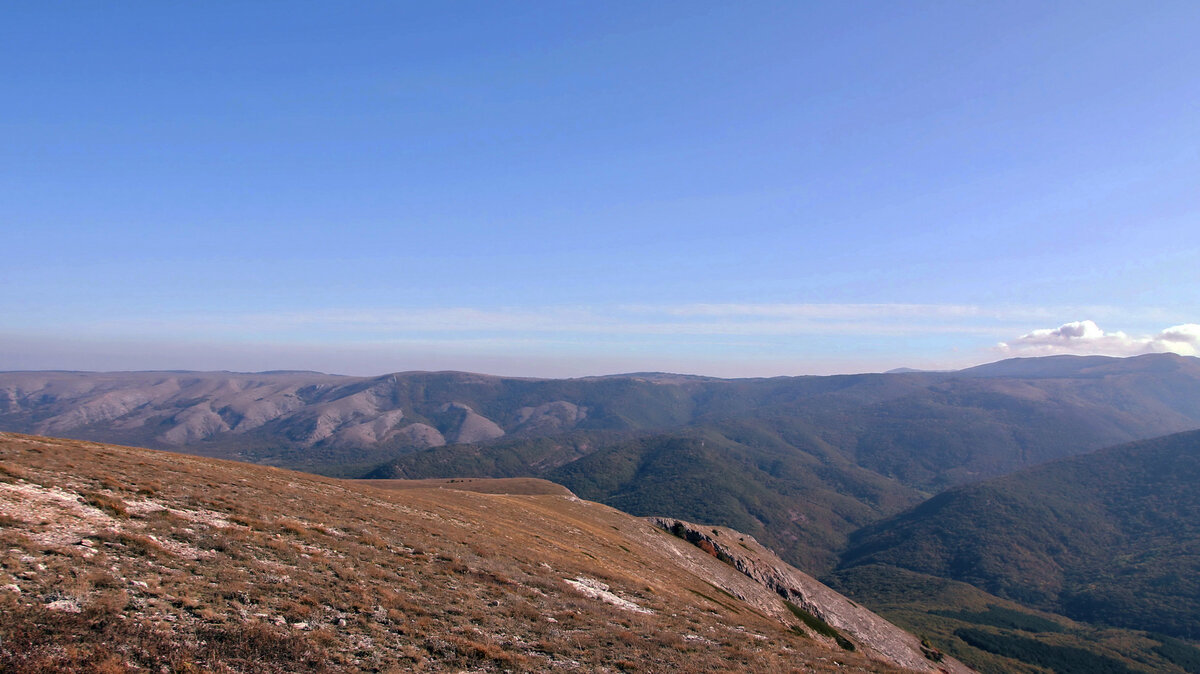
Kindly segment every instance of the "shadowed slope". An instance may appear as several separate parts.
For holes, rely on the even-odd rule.
[[[881,564],[964,581],[999,595],[1084,620],[1137,629],[1147,629],[1189,638],[1200,637],[1200,456],[1200,432],[1188,432],[1112,448],[1051,463],[991,481],[948,491],[905,513],[859,532],[844,557],[844,567]]]
[[[1184,674],[1198,671],[1200,649],[1164,635],[1077,622],[1057,614],[1042,612],[987,593],[971,585],[893,567],[866,565],[843,570],[823,579],[839,591],[868,606],[896,624],[922,636],[939,649],[962,660],[985,674],[1043,674],[1047,671],[1084,674],[1107,672],[1111,674]]]

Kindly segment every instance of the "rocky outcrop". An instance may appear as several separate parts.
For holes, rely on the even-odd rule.
[[[919,639],[783,561],[751,536],[723,527],[702,526],[673,518],[649,517],[652,524],[688,541],[734,568],[801,611],[789,610],[800,623],[800,613],[806,613],[833,628],[836,632],[877,659],[914,671],[962,673],[974,671],[957,661],[925,646]],[[784,613],[775,609],[768,612],[778,616]]]

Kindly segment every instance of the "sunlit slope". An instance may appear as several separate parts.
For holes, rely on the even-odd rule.
[[[0,610],[0,669],[7,671],[118,671],[131,667],[226,671],[553,670],[565,667],[594,671],[893,671],[895,661],[847,628],[829,635],[804,621],[772,590],[704,550],[639,518],[564,493],[523,495],[456,490],[453,484],[390,489],[264,467],[141,449],[0,433]],[[918,653],[918,664],[931,671],[935,665]],[[514,490],[536,491],[528,480]]]

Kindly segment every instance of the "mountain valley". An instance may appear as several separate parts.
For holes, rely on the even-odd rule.
[[[710,530],[751,541],[922,638],[911,652],[945,653],[983,672],[1200,671],[1196,578],[1200,531],[1195,491],[1200,421],[1200,359],[1157,354],[1130,358],[1060,357],[1009,360],[960,371],[733,380],[651,373],[565,380],[515,379],[460,373],[405,373],[363,379],[305,372],[239,373],[0,373],[0,430],[145,446],[197,455],[197,465],[226,466],[226,459],[259,463],[222,474],[290,468],[328,476],[291,477],[351,490],[390,487],[388,500],[433,494],[446,503],[483,498],[478,491],[509,499],[587,499],[637,516],[666,518],[684,528],[683,537],[736,565],[737,546],[721,546]],[[614,576],[581,574],[638,605],[650,595],[615,592]],[[493,504],[438,526],[475,526]],[[777,603],[756,613],[787,625],[788,612]],[[468,662],[426,652],[409,663]],[[640,559],[646,541],[613,543]],[[769,655],[741,661],[772,672]],[[521,663],[549,663],[523,649]],[[344,653],[326,664],[353,666]],[[123,480],[115,479],[105,488],[116,495]],[[525,558],[506,547],[499,557]],[[694,591],[724,602],[700,585]],[[564,524],[595,536],[597,529]],[[857,656],[869,650],[860,637]]]
[[[965,582],[1001,596],[1084,621],[1163,633],[1180,638],[1200,639],[1200,461],[1200,432],[1193,431],[1101,450],[1086,455],[1059,460],[1004,477],[947,491],[911,510],[856,532],[842,559],[843,570],[865,565],[882,565]]]

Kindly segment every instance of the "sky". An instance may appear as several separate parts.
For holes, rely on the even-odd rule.
[[[0,18],[0,370],[301,369],[361,375],[448,369],[545,378],[660,370],[737,377],[962,367],[1009,357],[1074,353],[1200,352],[1200,40],[1200,3],[1192,2],[552,2],[64,2],[5,5]]]

